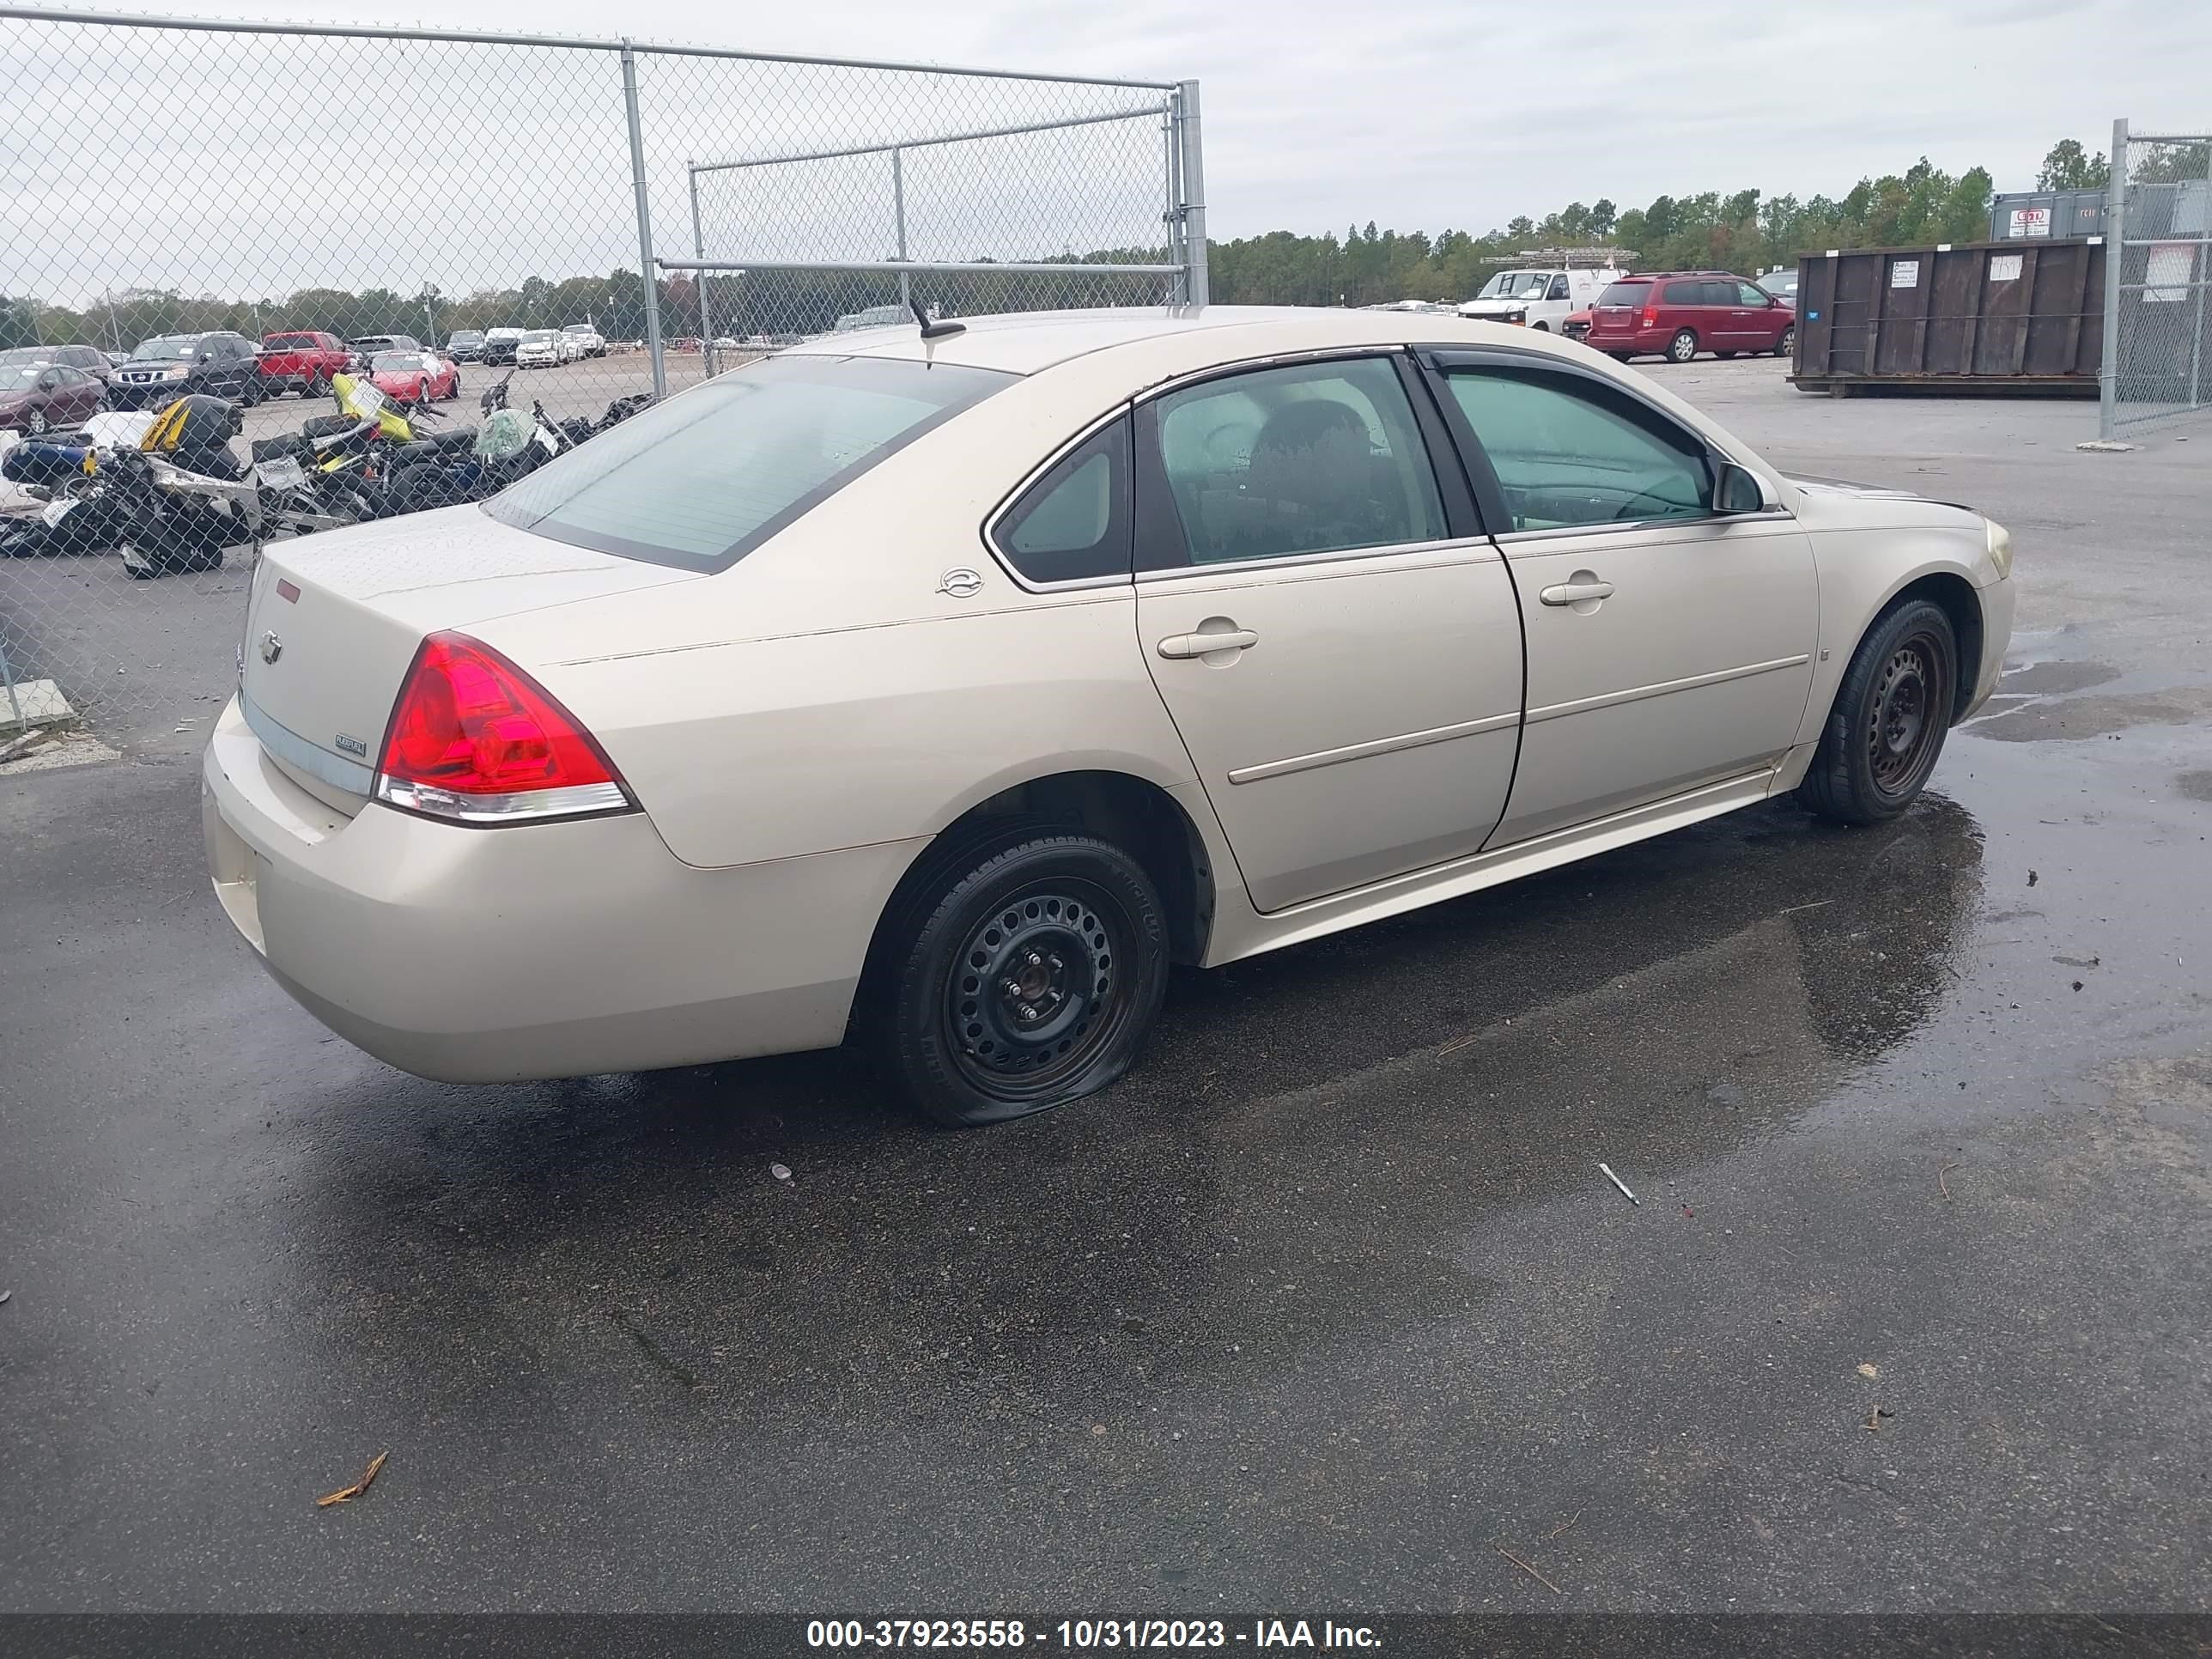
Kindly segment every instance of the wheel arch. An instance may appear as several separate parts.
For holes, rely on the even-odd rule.
[[[1956,724],[1970,709],[1980,676],[1986,639],[1986,623],[1977,588],[1963,574],[1950,570],[1935,570],[1920,574],[1905,582],[1885,599],[1860,634],[1861,640],[1899,606],[1916,599],[1927,599],[1943,610],[1951,622],[1959,652],[1950,724]]]
[[[952,866],[969,863],[1026,833],[1041,830],[1077,830],[1110,842],[1133,856],[1152,879],[1168,917],[1170,960],[1182,965],[1202,963],[1212,927],[1218,877],[1204,834],[1162,782],[1129,771],[1101,766],[1053,771],[1010,782],[1004,781],[956,814],[917,851],[879,912],[871,939],[863,982],[877,979],[883,953],[924,892],[945,878]]]

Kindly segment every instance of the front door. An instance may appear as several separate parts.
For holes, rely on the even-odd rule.
[[[1525,623],[1528,669],[1525,732],[1511,799],[1492,845],[1511,844],[1771,766],[1795,742],[1809,692],[1817,641],[1817,589],[1809,541],[1793,518],[1778,509],[1726,515],[1714,512],[1715,459],[1699,436],[1607,377],[1500,353],[1447,353],[1433,360],[1482,490],[1495,490],[1500,534]]]
[[[1397,357],[1387,355],[1287,364],[1230,374],[1166,393],[1138,411],[1138,643],[1224,830],[1255,908],[1269,912],[1477,851],[1498,821],[1513,775],[1522,686],[1521,625],[1502,556],[1474,528],[1463,484],[1439,478]]]

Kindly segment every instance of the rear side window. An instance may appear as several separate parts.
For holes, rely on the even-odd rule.
[[[1697,306],[1707,303],[1705,284],[1700,282],[1676,282],[1665,284],[1662,293],[1662,301],[1667,304]]]
[[[1125,415],[1098,432],[1063,458],[1028,489],[993,527],[994,544],[1024,579],[1037,584],[1128,576],[1133,568],[1128,421]]]
[[[532,473],[485,504],[491,517],[534,533],[605,553],[701,572],[722,570],[890,454],[1017,378],[997,371],[907,360],[803,356],[769,358],[718,377],[635,416]]]
[[[1161,548],[1158,562],[1164,566],[1308,556],[1437,540],[1446,535],[1443,504],[1418,424],[1391,360],[1373,357],[1251,370],[1166,394],[1150,406],[1160,465],[1175,511],[1176,544]],[[1156,562],[1148,540],[1146,562]]]
[[[1609,284],[1598,297],[1597,305],[1615,307],[1639,307],[1646,303],[1652,288],[1650,283],[1623,283]]]

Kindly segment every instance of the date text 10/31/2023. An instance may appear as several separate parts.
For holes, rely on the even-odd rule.
[[[950,1650],[1042,1648],[1066,1650],[1216,1649],[1240,1645],[1261,1650],[1370,1650],[1381,1646],[1380,1633],[1367,1626],[1299,1619],[1260,1618],[1234,1623],[1217,1619],[1085,1619],[1035,1622],[1020,1620],[902,1618],[869,1620],[853,1619],[810,1620],[805,1632],[808,1648],[830,1650],[892,1648]]]

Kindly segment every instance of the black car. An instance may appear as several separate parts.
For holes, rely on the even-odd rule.
[[[156,337],[142,341],[131,355],[109,378],[109,402],[118,409],[161,408],[185,395],[210,395],[257,404],[267,392],[258,368],[258,352],[254,343],[233,331],[216,331]]]
[[[485,347],[485,336],[481,331],[457,331],[450,334],[445,356],[456,362],[483,362]]]

